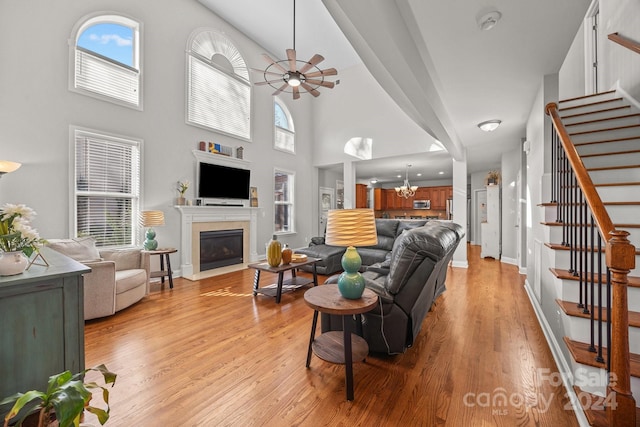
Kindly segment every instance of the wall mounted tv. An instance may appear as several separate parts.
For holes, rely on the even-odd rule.
[[[198,167],[198,178],[197,197],[204,199],[214,198],[219,199],[249,199],[250,185],[250,170],[224,166],[203,162],[199,162]]]

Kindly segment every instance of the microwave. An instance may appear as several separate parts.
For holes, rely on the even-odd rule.
[[[413,209],[430,209],[430,200],[414,200],[413,203]]]

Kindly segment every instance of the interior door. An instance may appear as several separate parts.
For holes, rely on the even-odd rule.
[[[333,188],[320,187],[319,192],[319,213],[318,236],[325,236],[326,224],[329,210],[334,209],[335,197],[335,193]]]

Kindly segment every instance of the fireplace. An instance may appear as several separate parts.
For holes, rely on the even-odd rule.
[[[200,231],[200,272],[204,271],[232,265],[244,263],[243,256],[244,252],[243,245],[243,229],[230,229],[226,230]]]

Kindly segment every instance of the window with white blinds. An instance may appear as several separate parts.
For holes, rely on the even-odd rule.
[[[295,134],[293,121],[288,109],[281,101],[274,97],[274,148],[291,153],[295,153]]]
[[[274,219],[274,231],[277,233],[289,233],[294,232],[294,173],[282,170],[275,170],[274,177]]]
[[[75,215],[75,233],[77,237],[90,236],[95,237],[98,246],[128,246],[137,244],[140,188],[140,141],[126,139],[74,128],[74,144],[75,162],[74,173]]]
[[[75,41],[70,53],[73,57],[70,84],[70,89],[77,92],[138,109],[142,108],[140,57],[140,23],[126,17],[115,15],[99,15],[82,21],[76,25]]]
[[[76,47],[75,75],[75,85],[76,89],[82,89],[111,98],[119,100],[137,106],[139,105],[139,71],[121,64],[116,63],[95,53]]]
[[[217,32],[206,30],[198,33],[191,38],[187,57],[188,77],[187,100],[187,123],[207,128],[250,141],[251,135],[251,88],[246,64],[239,52],[231,42],[223,35]]]

